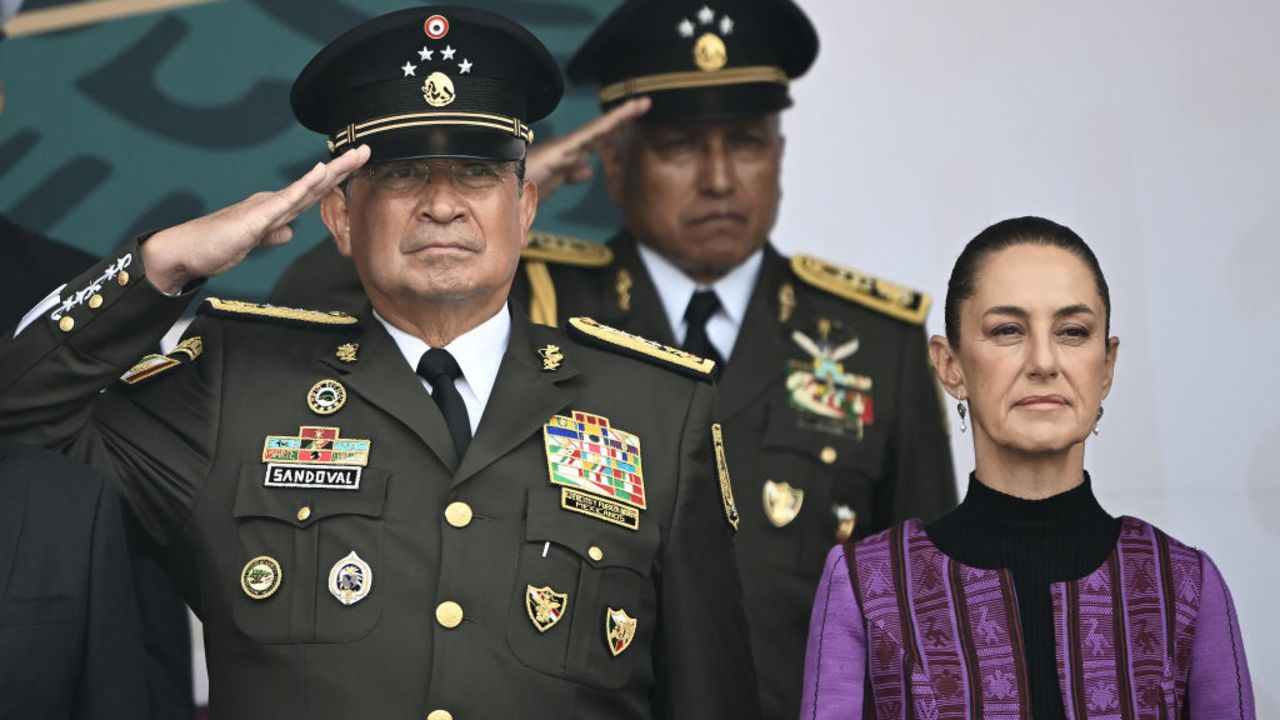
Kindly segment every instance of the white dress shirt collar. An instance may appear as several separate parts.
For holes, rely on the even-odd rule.
[[[724,359],[729,357],[744,319],[762,262],[763,249],[756,251],[737,267],[709,286],[700,286],[661,254],[637,241],[638,252],[655,287],[677,344],[683,343],[687,332],[684,313],[695,291],[701,289],[714,289],[722,306],[708,321],[707,336]]]
[[[510,340],[511,322],[508,308],[504,305],[500,311],[480,325],[456,338],[444,348],[454,357],[462,371],[462,375],[455,383],[466,405],[473,437],[476,431],[497,379],[498,370]],[[392,325],[375,310],[373,315],[386,330],[398,347],[411,369],[415,372],[423,354],[431,347],[423,340]],[[431,384],[423,378],[422,383],[427,392],[431,392]]]

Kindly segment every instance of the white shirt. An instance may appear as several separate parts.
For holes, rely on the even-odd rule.
[[[511,320],[507,307],[503,306],[500,311],[484,323],[456,338],[443,348],[455,358],[462,372],[455,385],[465,404],[473,438],[496,381],[499,368],[510,339]],[[419,338],[395,327],[388,322],[375,310],[373,314],[391,336],[412,370],[416,371],[422,357],[431,347]],[[432,390],[431,384],[422,378],[422,385],[429,394]]]
[[[657,291],[677,344],[683,344],[688,330],[683,316],[695,291],[705,289],[715,290],[721,306],[707,321],[707,336],[722,358],[728,359],[732,352],[745,315],[762,262],[763,250],[757,250],[738,266],[710,286],[700,286],[659,253],[641,243],[637,243],[639,254]]]

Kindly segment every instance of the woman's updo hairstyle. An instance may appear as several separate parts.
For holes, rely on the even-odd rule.
[[[1017,245],[1044,245],[1062,248],[1080,258],[1091,271],[1105,310],[1106,337],[1110,337],[1111,304],[1108,286],[1095,254],[1079,235],[1069,228],[1041,217],[1027,216],[1002,221],[988,227],[967,243],[954,266],[950,277],[944,308],[945,334],[952,348],[959,348],[959,306],[974,295],[977,275],[983,261],[996,252]]]

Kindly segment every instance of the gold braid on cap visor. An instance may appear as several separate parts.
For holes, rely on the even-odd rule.
[[[484,128],[508,133],[532,145],[534,138],[533,130],[517,118],[493,114],[458,112],[431,112],[395,115],[346,126],[343,130],[330,136],[328,143],[330,154],[347,145],[354,145],[362,138],[384,132],[406,128],[430,126],[460,126]]]
[[[672,72],[631,78],[604,87],[599,93],[599,100],[604,104],[626,97],[645,94],[656,91],[754,83],[772,83],[788,85],[789,81],[785,72],[780,68],[772,66],[745,66],[712,72],[698,71]]]

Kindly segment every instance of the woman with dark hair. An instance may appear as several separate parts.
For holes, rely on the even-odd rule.
[[[1039,217],[1005,220],[985,230],[966,246],[952,272],[945,305],[946,337],[932,337],[929,352],[943,386],[957,402],[961,431],[972,429],[976,463],[963,504],[928,526],[913,519],[860,542],[832,549],[817,593],[810,630],[802,718],[1079,718],[1255,718],[1252,689],[1234,608],[1225,582],[1209,557],[1136,518],[1111,516],[1096,502],[1084,464],[1085,440],[1098,432],[1120,342],[1109,334],[1110,295],[1100,267],[1091,249],[1070,229]]]

